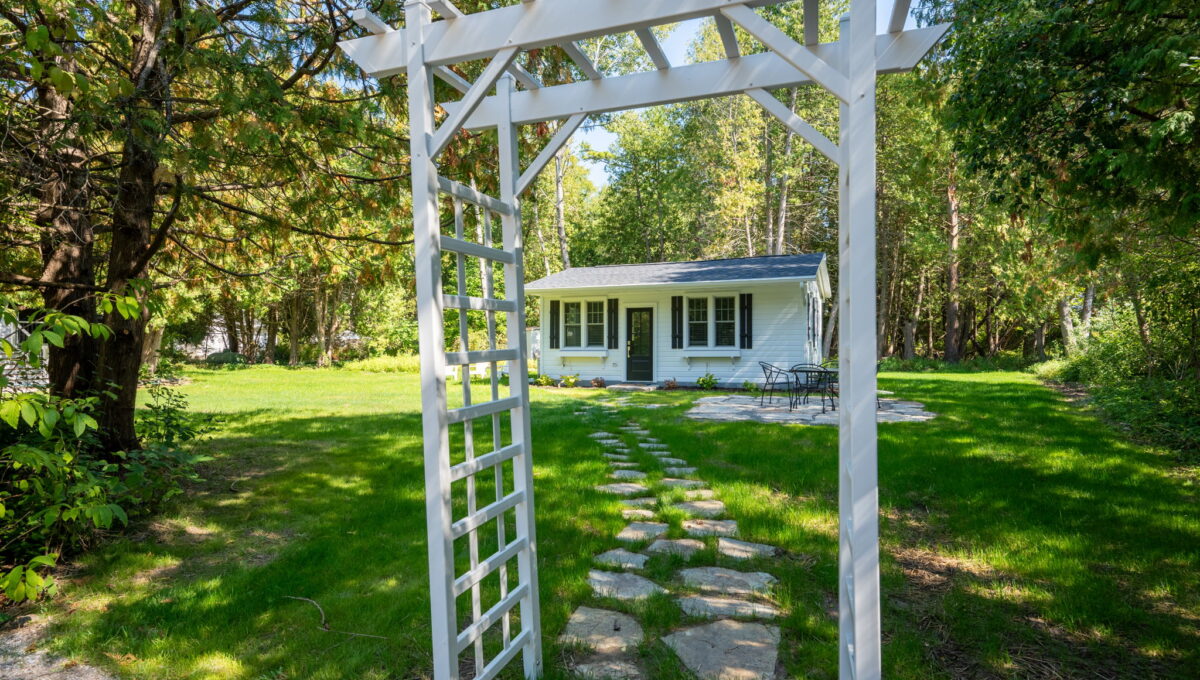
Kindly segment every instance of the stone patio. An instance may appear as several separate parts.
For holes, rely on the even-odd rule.
[[[686,415],[693,420],[728,422],[749,421],[772,423],[815,425],[838,425],[838,411],[829,409],[827,401],[824,414],[819,399],[811,398],[807,404],[801,404],[789,411],[786,397],[777,396],[760,407],[758,397],[746,395],[704,397],[696,400]],[[922,403],[882,398],[877,413],[877,422],[884,423],[913,422],[924,422],[936,417],[935,413],[927,411]]]

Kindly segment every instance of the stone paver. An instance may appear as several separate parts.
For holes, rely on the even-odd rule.
[[[657,451],[649,451],[650,455],[654,456],[661,461],[665,458],[670,457],[670,452],[665,450]]]
[[[643,629],[633,617],[618,612],[587,607],[581,607],[572,614],[560,639],[564,643],[576,643],[585,645],[597,652],[604,653],[620,652],[638,645],[643,637]]]
[[[663,642],[674,651],[687,668],[703,680],[772,680],[775,676],[780,632],[778,627],[749,622],[722,620],[713,623],[678,631],[663,638]]]
[[[617,435],[611,433],[605,432],[595,432],[588,435],[590,438],[597,439],[613,439],[617,437]]]
[[[692,536],[736,536],[738,532],[737,522],[733,520],[691,519],[682,521],[682,527],[685,532]]]
[[[704,482],[693,480],[673,478],[663,478],[660,483],[666,487],[675,488],[696,488],[704,486]]]
[[[595,557],[596,562],[608,566],[618,567],[628,569],[642,569],[649,558],[648,556],[628,551],[622,548],[618,548],[600,554]]]
[[[663,464],[666,465],[686,465],[687,461],[682,459],[665,456],[662,456],[657,459]]]
[[[695,467],[668,467],[664,468],[664,473],[671,475],[680,475],[678,476],[696,474],[697,468]]]
[[[636,600],[667,592],[664,588],[643,577],[632,574],[593,570],[589,572],[588,580],[596,595],[600,597],[610,597],[620,600]]]
[[[781,616],[782,612],[775,606],[767,603],[750,601],[728,597],[701,595],[679,598],[678,603],[683,611],[692,616],[708,618],[737,617],[771,619]]]
[[[630,461],[613,461],[609,463],[611,467],[618,468],[637,468],[638,463]]]
[[[769,423],[821,425],[836,425],[838,421],[837,411],[830,409],[827,402],[823,411],[820,400],[814,398],[789,410],[786,400],[781,398],[763,406],[759,406],[759,398],[741,395],[729,396],[704,397],[696,400],[686,416],[695,420],[726,422],[753,421]],[[908,422],[922,422],[934,419],[937,415],[924,409],[924,405],[917,402],[898,401],[893,399],[880,398],[876,418],[879,423]]]
[[[646,473],[636,470],[623,470],[619,469],[614,471],[609,474],[609,477],[615,479],[646,479]]]
[[[643,676],[636,664],[626,657],[601,655],[584,661],[575,665],[572,670],[578,675],[589,680],[638,680]]]
[[[618,533],[616,537],[618,541],[633,542],[640,542],[655,539],[668,531],[668,525],[664,523],[642,522],[633,522]]]
[[[677,504],[672,507],[693,516],[705,518],[714,518],[720,516],[726,511],[726,507],[724,503],[718,500],[697,500]]]
[[[649,443],[658,443],[661,441],[656,438],[652,437],[645,436],[647,437],[640,437],[641,441]]]
[[[662,443],[650,442],[643,442],[639,444],[640,448],[651,450],[664,450],[668,448],[668,445]]]
[[[593,487],[599,491],[612,494],[628,496],[645,493],[650,490],[646,487],[639,484],[628,482],[600,485]]]
[[[613,453],[603,453],[602,456],[608,460],[623,461],[627,462],[631,460],[630,456],[628,455]]]
[[[718,567],[699,567],[681,570],[679,574],[686,585],[705,591],[726,595],[743,597],[768,593],[777,580],[773,575],[763,572],[744,572]]]
[[[710,489],[698,489],[686,491],[684,495],[687,500],[694,500],[713,499],[715,496],[715,492]]]
[[[622,517],[625,519],[653,519],[655,516],[655,512],[651,510],[643,508],[627,508],[622,510]]]
[[[639,497],[641,498],[626,499],[622,499],[620,503],[633,507],[643,507],[657,504],[658,500],[656,497]]]
[[[727,538],[719,538],[718,543],[718,552],[722,555],[736,559],[744,559],[774,557],[780,553],[779,549],[773,546]]]
[[[646,550],[651,553],[680,555],[686,559],[705,548],[704,542],[694,539],[662,539],[654,541]]]

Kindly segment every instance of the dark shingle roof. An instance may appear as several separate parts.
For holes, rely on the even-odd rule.
[[[815,278],[825,257],[823,253],[756,257],[686,262],[674,262],[571,268],[527,284],[526,291],[686,283],[701,283],[746,281],[762,279],[790,278],[805,279]]]

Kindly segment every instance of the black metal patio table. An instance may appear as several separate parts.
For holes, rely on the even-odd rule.
[[[830,410],[836,410],[838,371],[815,365],[802,364],[791,367],[788,372],[793,375],[791,404],[793,408],[801,402],[807,403],[809,396],[817,393],[821,398],[822,413],[826,412],[825,402],[828,398]]]

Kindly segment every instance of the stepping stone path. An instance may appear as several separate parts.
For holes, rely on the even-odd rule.
[[[744,571],[701,564],[681,569],[664,584],[624,571],[591,570],[587,579],[596,597],[632,601],[674,592],[678,606],[688,617],[717,620],[699,625],[688,625],[665,636],[662,641],[679,657],[680,662],[701,680],[769,680],[775,677],[780,632],[778,627],[739,619],[774,619],[785,615],[769,598],[778,579],[765,571]],[[624,481],[596,486],[596,490],[621,496],[622,517],[632,521],[614,537],[630,546],[648,543],[640,553],[618,547],[594,556],[595,564],[613,570],[643,570],[651,559],[680,558],[687,561],[703,553],[709,561],[714,540],[718,555],[739,560],[773,558],[783,553],[774,546],[737,540],[738,526],[734,519],[716,519],[725,516],[728,508],[702,480],[682,478],[698,472],[685,459],[672,457],[665,446],[634,420],[617,428],[639,436],[638,448],[654,457],[647,460],[665,476],[656,483]],[[636,619],[626,614],[585,606],[574,612],[560,641],[585,646],[589,651],[569,667],[580,678],[640,680],[646,677],[633,650],[641,643],[644,633]],[[647,480],[648,476],[617,436],[606,431],[589,435],[606,449],[603,455],[613,469],[609,477],[620,480]],[[680,524],[688,538],[670,538],[671,525],[653,521],[661,497],[650,495],[650,487],[665,492],[681,489],[686,500],[671,507],[691,517]],[[615,415],[615,410],[605,409],[605,416]]]

